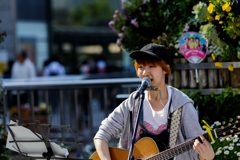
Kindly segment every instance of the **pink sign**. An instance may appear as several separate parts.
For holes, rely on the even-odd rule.
[[[184,34],[180,37],[179,43],[180,49],[182,53],[187,60],[192,63],[200,63],[205,57],[207,53],[208,49],[208,47],[206,39],[203,38],[199,33],[195,32],[188,32]]]

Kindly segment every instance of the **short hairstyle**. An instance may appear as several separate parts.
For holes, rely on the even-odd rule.
[[[138,77],[138,70],[139,64],[144,64],[142,65],[151,64],[155,64],[153,65],[162,67],[165,72],[167,72],[166,76],[165,77],[165,84],[168,84],[169,82],[168,78],[169,76],[170,75],[171,75],[170,65],[169,64],[168,65],[166,61],[162,60],[155,59],[148,56],[145,56],[141,57],[142,58],[136,60],[134,64],[136,73]]]

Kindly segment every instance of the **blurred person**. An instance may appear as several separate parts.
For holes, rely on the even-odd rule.
[[[195,48],[199,50],[203,49],[202,48],[202,47],[199,37],[196,37],[195,40]]]
[[[43,70],[43,75],[44,77],[55,76],[65,76],[66,74],[66,72],[64,66],[61,64],[60,63],[56,55],[53,56],[52,55],[48,61],[45,61],[45,65],[46,65]],[[52,107],[52,111],[51,113],[53,118],[53,122],[58,123],[59,123],[61,113],[60,112],[60,94],[59,90],[55,89],[57,90],[49,90],[49,97],[51,97],[51,100],[50,98],[49,103]]]
[[[11,78],[15,79],[19,79],[30,78],[36,77],[36,70],[34,65],[30,59],[28,58],[27,53],[27,52],[23,50],[19,52],[16,57],[17,60],[14,62],[11,73]]]
[[[61,75],[66,75],[66,72],[64,66],[58,62],[58,60],[56,56],[52,56],[49,61],[49,65],[48,63],[44,68],[43,72],[43,76],[50,76],[59,75],[63,76]]]
[[[106,69],[107,65],[104,57],[102,56],[101,56],[97,59],[96,64],[97,73],[105,73],[106,71]]]
[[[27,53],[25,50],[21,50],[23,51],[18,52],[16,56],[16,60],[13,65],[12,67],[11,76],[12,79],[21,79],[32,78],[36,77],[36,70],[34,65],[29,58],[28,59]],[[28,102],[28,94],[26,91],[22,91],[21,89],[20,94],[20,105],[25,104]],[[17,105],[17,91],[12,91],[13,98],[11,102],[13,107]]]
[[[90,74],[91,72],[91,67],[88,61],[89,60],[84,60],[82,63],[81,67],[80,68],[80,74]]]
[[[195,49],[196,45],[195,47],[195,39],[191,34],[190,38],[190,42],[188,43],[190,47],[190,49]]]

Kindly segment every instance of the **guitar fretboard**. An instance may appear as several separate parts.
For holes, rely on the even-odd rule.
[[[184,143],[178,145],[174,147],[161,152],[157,154],[146,159],[147,160],[159,160],[159,159],[163,160],[167,160],[183,153],[187,151],[188,151],[193,148],[194,141],[197,139],[201,140],[200,139],[199,137],[196,138],[192,139]],[[206,134],[202,135],[206,138],[209,136]]]

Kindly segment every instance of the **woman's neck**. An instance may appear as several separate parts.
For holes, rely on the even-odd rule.
[[[149,100],[160,101],[160,97],[162,101],[164,100],[168,100],[168,95],[167,86],[165,85],[161,86],[163,87],[159,87],[161,91],[161,98],[160,96],[160,92],[151,91],[153,92],[149,91],[148,94],[148,98]]]

